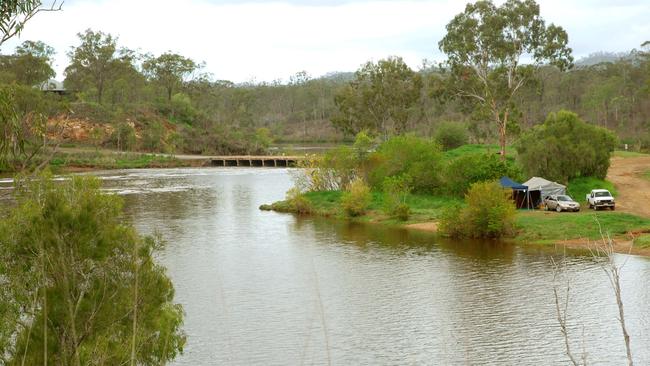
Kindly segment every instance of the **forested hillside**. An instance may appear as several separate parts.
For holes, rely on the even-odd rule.
[[[355,73],[333,73],[316,79],[301,71],[289,78],[289,82],[234,83],[213,78],[200,62],[170,52],[160,55],[143,54],[121,47],[117,38],[98,31],[88,30],[79,34],[79,44],[68,53],[71,64],[65,70],[65,94],[38,92],[54,76],[50,59],[56,50],[40,42],[26,41],[11,54],[0,57],[0,82],[4,93],[11,93],[17,100],[18,114],[49,117],[49,135],[57,135],[57,121],[82,121],[87,131],[80,137],[88,144],[124,150],[200,153],[263,153],[272,142],[311,142],[340,141],[367,127],[357,123],[364,118],[360,100],[351,102],[351,93],[377,93],[376,86],[372,86],[373,75],[384,75],[381,100],[400,107],[399,117],[387,107],[378,111],[387,119],[382,131],[369,131],[390,134],[412,132],[431,136],[442,122],[462,123],[468,130],[471,140],[478,142],[494,142],[498,136],[494,126],[472,106],[442,90],[447,74],[439,65],[431,65],[413,71],[397,57],[364,65]],[[609,128],[634,149],[649,150],[650,145],[650,60],[647,44],[624,55],[595,54],[564,71],[552,66],[536,68],[516,95],[508,131],[508,140],[516,139],[519,132],[544,121],[548,113],[564,109],[572,110],[590,123]],[[400,88],[410,91],[409,101],[396,92],[392,101],[390,93]],[[392,82],[388,77],[391,72],[398,76]],[[61,133],[69,140],[71,133]]]

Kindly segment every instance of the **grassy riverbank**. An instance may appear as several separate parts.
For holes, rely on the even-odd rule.
[[[191,161],[182,160],[166,155],[162,155],[138,153],[129,153],[98,151],[81,151],[77,152],[57,152],[48,164],[55,173],[85,170],[132,169],[149,168],[169,168],[191,166]]]
[[[566,241],[593,241],[601,238],[601,232],[615,238],[630,240],[629,233],[638,237],[633,244],[638,248],[650,248],[650,236],[642,233],[650,233],[650,219],[644,218],[626,213],[613,211],[596,211],[584,209],[580,212],[575,213],[533,210],[518,210],[515,219],[516,234],[513,239],[520,244],[550,245]],[[393,226],[412,227],[422,230],[435,231],[437,222],[446,208],[462,203],[462,200],[454,198],[412,194],[408,195],[406,201],[412,210],[408,221],[401,221],[383,212],[383,195],[373,191],[371,202],[365,215],[353,218],[347,217],[341,207],[342,191],[329,191],[327,192],[308,192],[302,196],[307,200],[310,214],[360,222]],[[285,200],[261,206],[262,210],[273,210],[281,212],[294,212],[291,202]]]

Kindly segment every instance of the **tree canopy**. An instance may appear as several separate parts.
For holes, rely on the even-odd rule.
[[[439,43],[439,47],[448,57],[446,64],[450,73],[447,86],[454,96],[470,101],[484,111],[484,115],[495,123],[498,131],[502,155],[504,159],[508,121],[512,118],[511,114],[515,111],[514,96],[533,75],[533,70],[546,62],[564,70],[572,65],[571,49],[567,47],[568,35],[561,27],[551,24],[547,26],[540,15],[539,5],[533,0],[509,0],[499,7],[489,0],[467,4],[464,12],[456,15],[446,27],[447,33]]]
[[[617,139],[612,132],[604,128],[591,125],[579,118],[577,114],[567,111],[562,111],[555,113],[551,113],[543,124],[535,127],[522,135],[517,144],[518,159],[528,176],[541,176],[547,179],[566,183],[573,178],[591,176],[604,179],[610,164],[610,155],[617,145]]]
[[[117,39],[100,31],[96,32],[88,28],[84,33],[78,33],[81,44],[69,53],[71,63],[65,70],[66,77],[65,83],[68,88],[79,90],[86,90],[92,87],[96,97],[96,101],[101,104],[106,90],[116,78],[121,70],[134,70],[133,61],[133,52],[125,48],[117,49]]]
[[[412,70],[400,57],[392,57],[376,62],[378,63],[369,62],[362,66],[355,74],[355,79],[349,83],[335,97],[335,103],[339,110],[340,114],[331,119],[337,128],[345,133],[354,135],[364,130],[386,137],[391,132],[401,134],[406,131],[409,120],[415,113],[423,84],[420,75]]]
[[[168,52],[156,57],[147,59],[143,64],[143,69],[149,78],[160,84],[166,91],[167,100],[170,102],[174,93],[181,85],[186,78],[200,67],[195,61],[174,53]]]

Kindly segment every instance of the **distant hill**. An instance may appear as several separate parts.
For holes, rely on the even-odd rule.
[[[632,52],[621,52],[617,53],[600,51],[600,52],[593,53],[576,61],[575,64],[577,66],[590,66],[602,63],[606,63],[609,62],[613,63],[623,59],[628,59],[632,60],[636,58],[636,55]]]

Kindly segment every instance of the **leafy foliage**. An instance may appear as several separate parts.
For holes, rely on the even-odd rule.
[[[444,151],[450,150],[461,146],[467,144],[469,139],[466,127],[459,123],[444,122],[437,127],[434,138]]]
[[[121,90],[128,90],[129,79],[142,79],[142,77],[133,66],[133,52],[125,48],[117,49],[117,39],[111,35],[87,29],[84,33],[77,34],[82,43],[68,54],[71,60],[70,64],[65,70],[66,77],[65,84],[70,89],[91,91],[96,97],[96,101],[101,105],[104,101],[105,92],[116,84],[114,89]],[[112,97],[124,100],[124,95],[113,93]]]
[[[352,217],[362,216],[367,210],[372,200],[370,189],[366,183],[361,179],[356,179],[350,183],[348,190],[344,192],[341,198],[341,205],[346,215]]]
[[[383,200],[385,212],[403,221],[408,220],[410,213],[410,208],[406,202],[408,196],[411,190],[411,184],[412,178],[405,174],[405,175],[390,177],[386,177],[383,186],[383,193],[384,195]]]
[[[0,291],[0,360],[8,364],[91,364],[99,360],[109,364],[127,364],[157,365],[171,360],[182,351],[185,337],[181,329],[183,315],[181,307],[172,303],[174,293],[172,285],[163,268],[154,262],[153,253],[162,245],[156,238],[139,236],[133,228],[121,222],[121,202],[119,198],[100,193],[98,179],[78,177],[56,184],[47,176],[33,181],[17,180],[17,207],[11,211],[8,217],[0,221],[0,278],[4,279]]]
[[[511,117],[515,115],[514,96],[531,77],[533,71],[543,63],[547,62],[561,69],[569,68],[572,62],[571,49],[567,47],[569,37],[562,28],[552,24],[547,26],[541,17],[538,4],[533,0],[509,0],[500,6],[494,5],[492,1],[484,0],[466,5],[465,11],[459,14],[446,26],[447,34],[439,43],[439,47],[448,57],[447,64],[449,73],[447,88],[454,96],[459,97],[475,105],[494,122],[498,129],[502,156],[505,157],[506,135]],[[527,65],[520,62],[522,56],[530,59]]]
[[[431,192],[440,186],[441,181],[442,155],[438,145],[434,140],[421,138],[411,135],[393,137],[381,144],[376,152],[370,158],[371,170],[369,174],[369,184],[379,190],[386,178],[405,174],[411,177],[413,190],[420,193]]]
[[[503,176],[507,176],[517,180],[523,178],[523,174],[518,166],[509,160],[503,162],[496,154],[476,153],[470,153],[458,157],[450,161],[445,170],[444,177],[444,191],[449,194],[462,197],[468,190],[471,185],[478,182],[491,181],[495,180]]]
[[[566,111],[550,114],[544,123],[523,134],[516,146],[520,163],[529,176],[542,176],[548,179],[565,183],[574,178],[591,176],[604,179],[610,164],[610,155],[617,145],[617,140],[614,134],[603,128],[587,124],[574,113]]]
[[[422,81],[420,75],[411,70],[400,57],[392,57],[375,63],[369,62],[362,66],[355,74],[355,80],[351,82],[335,96],[334,101],[339,110],[340,114],[332,118],[332,123],[340,130],[348,134],[356,134],[364,130],[368,131],[372,134],[379,134],[385,137],[392,132],[400,134],[405,132],[410,118],[414,113],[419,100],[422,87]]]
[[[200,66],[194,61],[178,54],[170,53],[165,53],[157,57],[149,57],[143,64],[143,69],[147,76],[162,86],[165,90],[168,101],[171,101],[175,90],[181,86],[186,77],[193,73]]]
[[[465,206],[456,206],[446,210],[440,221],[439,230],[446,235],[454,237],[487,238],[496,238],[513,233],[514,228],[515,208],[509,192],[505,190],[496,182],[480,182],[472,185],[465,197]]]

